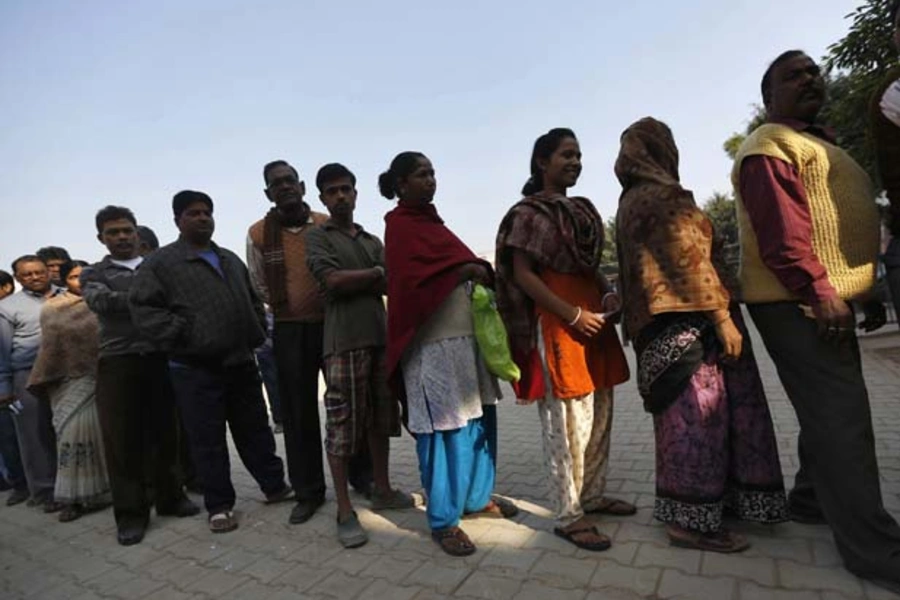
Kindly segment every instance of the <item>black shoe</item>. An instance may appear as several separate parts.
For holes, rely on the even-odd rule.
[[[305,500],[298,502],[296,506],[292,509],[289,521],[290,524],[299,524],[304,523],[310,519],[321,506],[325,503],[325,499],[319,499],[317,500]]]
[[[143,540],[146,530],[146,524],[138,523],[127,523],[118,527],[117,538],[119,544],[125,546],[135,545],[139,543]]]
[[[200,513],[200,507],[186,497],[181,497],[174,505],[156,506],[156,512],[158,516],[172,516],[181,518],[194,516]]]
[[[29,500],[30,496],[29,490],[26,488],[22,489],[14,490],[7,499],[6,504],[8,506],[13,506]]]

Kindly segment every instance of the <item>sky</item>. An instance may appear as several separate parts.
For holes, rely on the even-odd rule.
[[[216,242],[244,256],[246,229],[268,211],[261,168],[271,159],[286,159],[300,171],[312,209],[324,211],[314,184],[316,169],[328,162],[342,162],[358,175],[357,222],[380,237],[390,203],[378,194],[376,180],[399,151],[418,150],[431,157],[439,184],[435,201],[448,226],[479,254],[492,254],[497,227],[527,178],[531,148],[537,136],[556,126],[572,127],[582,145],[584,171],[573,193],[591,198],[605,218],[615,215],[620,188],[612,172],[621,132],[634,121],[649,114],[670,124],[680,149],[682,181],[701,202],[715,192],[730,192],[730,164],[721,144],[734,131],[742,129],[759,97],[759,80],[767,64],[784,49],[800,48],[817,58],[846,33],[850,22],[844,18],[862,0],[684,0],[680,2],[633,2],[498,0],[491,2],[328,1],[134,0],[128,1],[3,0],[0,11],[0,268],[46,244],[66,247],[73,257],[95,262],[106,252],[95,238],[94,214],[107,203],[127,206],[166,243],[177,238],[170,198],[181,189],[205,190],[215,200]]]

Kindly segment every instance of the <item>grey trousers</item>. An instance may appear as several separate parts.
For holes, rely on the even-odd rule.
[[[21,458],[30,494],[34,498],[52,498],[55,483],[57,463],[56,440],[52,424],[52,414],[49,402],[37,398],[25,389],[31,370],[15,371],[14,376],[14,388],[15,396],[22,406],[21,410],[13,416]]]
[[[749,311],[775,364],[782,384],[796,412],[801,429],[800,444],[801,468],[797,480],[799,486],[811,483],[819,506],[831,528],[839,551],[848,570],[860,576],[900,582],[900,527],[883,507],[868,394],[862,372],[859,346],[856,339],[840,345],[819,338],[815,321],[804,316],[796,302],[748,305]]]

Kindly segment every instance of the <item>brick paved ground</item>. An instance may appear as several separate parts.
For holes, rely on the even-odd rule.
[[[241,528],[230,535],[212,536],[203,519],[154,519],[143,544],[127,548],[116,545],[112,514],[108,511],[65,525],[31,508],[0,506],[0,597],[81,600],[108,598],[168,600],[196,599],[381,598],[401,600],[451,598],[584,600],[654,598],[821,600],[894,597],[849,575],[840,565],[828,528],[792,524],[743,527],[753,543],[753,549],[735,557],[668,548],[662,527],[652,519],[654,458],[651,420],[642,410],[633,384],[618,391],[614,425],[609,492],[637,503],[640,509],[636,517],[603,519],[600,526],[613,538],[614,548],[598,555],[581,551],[555,537],[546,507],[538,419],[535,409],[506,402],[500,408],[501,445],[497,492],[519,501],[523,513],[512,523],[484,520],[464,525],[480,549],[466,560],[447,557],[429,539],[424,514],[418,511],[373,514],[359,497],[360,518],[371,533],[371,542],[360,550],[344,551],[334,538],[334,504],[330,501],[307,525],[288,526],[289,505],[263,506],[259,491],[233,454]],[[900,517],[900,405],[897,401],[900,336],[893,334],[866,339],[866,374],[870,385],[886,506]],[[772,406],[784,470],[789,480],[796,468],[795,447],[797,423],[758,340],[757,349]],[[411,441],[407,436],[393,443],[392,467],[396,483],[407,489],[418,489],[417,465]]]

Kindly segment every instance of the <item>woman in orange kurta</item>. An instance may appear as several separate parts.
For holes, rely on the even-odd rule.
[[[513,355],[524,375],[515,390],[521,403],[537,403],[542,426],[544,452],[557,521],[556,534],[582,548],[597,551],[609,548],[610,542],[585,515],[589,513],[634,514],[633,505],[604,496],[612,414],[612,387],[629,379],[627,363],[610,317],[618,311],[619,300],[598,268],[603,242],[603,222],[592,203],[586,198],[565,196],[567,189],[575,184],[581,172],[581,152],[573,131],[556,128],[536,140],[531,162],[531,177],[523,190],[524,199],[510,209],[499,228],[496,257],[498,306],[509,331]]]

